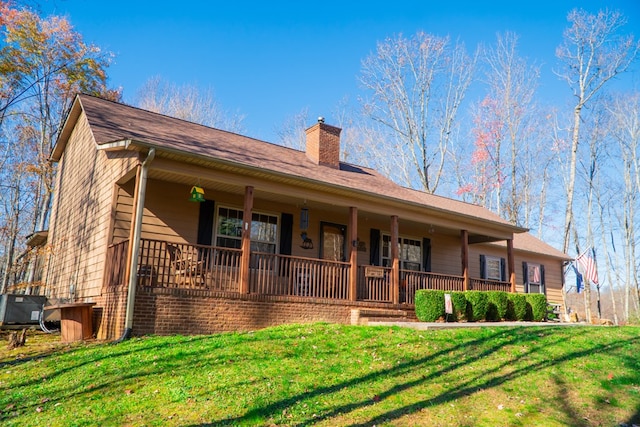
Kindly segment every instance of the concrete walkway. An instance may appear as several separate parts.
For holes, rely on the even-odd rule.
[[[530,327],[535,326],[539,327],[576,326],[600,326],[598,325],[592,325],[585,323],[551,322],[465,322],[403,322],[381,321],[370,321],[366,323],[370,326],[396,326],[412,328],[417,330],[440,329],[471,328],[494,327]]]

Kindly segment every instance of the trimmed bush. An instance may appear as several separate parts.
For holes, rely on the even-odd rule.
[[[543,321],[545,319],[547,312],[547,302],[545,294],[526,294],[525,297],[527,301],[531,308],[531,320],[537,322]]]
[[[467,304],[467,300],[464,292],[456,291],[446,292],[444,293],[450,293],[453,306],[453,317],[452,321],[458,321],[465,320],[466,318]]]
[[[438,290],[417,290],[415,294],[415,307],[416,317],[423,322],[434,322],[444,316],[444,291]]]
[[[525,319],[527,312],[527,302],[525,296],[522,294],[507,293],[508,301],[508,306],[506,319],[510,320],[521,321]]]
[[[478,291],[466,291],[465,296],[467,300],[467,311],[466,316],[468,321],[477,321],[486,319],[488,306],[488,297],[486,292]]]
[[[506,318],[508,309],[508,293],[503,291],[488,291],[487,294],[489,303],[487,313],[487,320],[494,321],[499,321]]]

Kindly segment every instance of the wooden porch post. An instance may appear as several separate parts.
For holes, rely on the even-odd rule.
[[[349,285],[349,297],[351,301],[357,301],[357,281],[358,277],[357,254],[357,225],[358,211],[356,207],[350,207],[350,217],[349,222],[350,238],[349,242],[350,252],[350,262]]]
[[[515,264],[513,243],[513,239],[507,239],[507,258],[508,270],[510,285],[510,292],[515,294],[516,290],[515,266]]]
[[[249,294],[249,267],[250,263],[251,233],[252,211],[253,205],[253,186],[246,186],[245,189],[243,215],[242,234],[241,247],[242,251],[241,255],[240,288],[240,293],[245,294]]]
[[[468,237],[468,230],[461,230],[461,260],[462,264],[463,286],[464,291],[470,290],[469,275],[469,268]]]
[[[398,241],[399,233],[398,216],[394,214],[391,218],[391,240],[390,244],[392,265],[391,276],[391,284],[392,300],[393,304],[399,304],[399,287],[400,279],[399,264]]]

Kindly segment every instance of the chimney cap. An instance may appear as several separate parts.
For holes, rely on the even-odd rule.
[[[323,116],[319,116],[317,120],[319,124],[320,123],[324,123],[325,122],[325,118]]]

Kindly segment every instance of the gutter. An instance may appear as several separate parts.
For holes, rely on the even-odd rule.
[[[135,207],[135,222],[133,225],[133,237],[130,243],[132,247],[129,269],[128,288],[126,307],[125,324],[125,328],[123,334],[116,342],[121,342],[131,337],[133,324],[134,305],[137,282],[138,261],[140,249],[140,243],[143,212],[145,201],[148,171],[149,167],[155,156],[156,151],[154,147],[150,148],[146,158],[141,166],[140,178],[137,184],[137,203]]]

